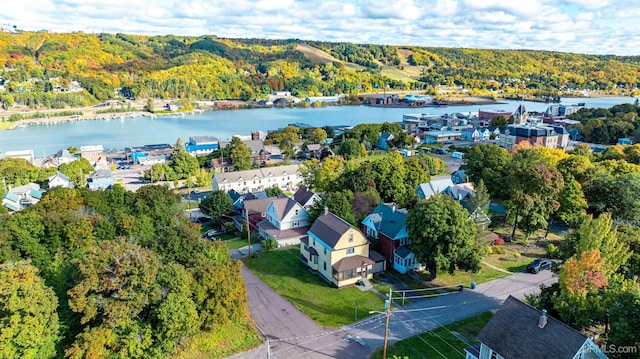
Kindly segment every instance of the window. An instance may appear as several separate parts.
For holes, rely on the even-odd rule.
[[[349,236],[349,242],[353,242],[353,233],[350,233]]]
[[[264,217],[262,218],[266,217],[266,212],[262,212],[261,215],[261,217]]]
[[[297,208],[295,211],[295,215],[298,215],[299,214],[299,210]]]
[[[327,250],[325,246],[324,248],[324,254],[326,255],[327,254]]]
[[[326,272],[327,269],[326,262],[323,262],[323,267]]]
[[[403,246],[405,245],[405,238],[401,238],[400,241],[400,245]]]
[[[354,252],[354,248],[347,248],[346,253],[347,255],[355,253]]]
[[[318,256],[313,256],[313,262],[314,264],[318,264]]]

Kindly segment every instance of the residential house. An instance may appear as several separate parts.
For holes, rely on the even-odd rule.
[[[389,142],[393,140],[395,137],[394,135],[388,132],[383,132],[379,134],[379,139],[377,144],[377,148],[383,150],[385,150],[390,147]]]
[[[453,181],[449,178],[434,180],[427,183],[420,184],[416,189],[416,194],[420,200],[426,199],[438,193],[442,193],[448,188],[454,186]]]
[[[302,153],[304,157],[308,159],[312,158],[316,158],[320,159],[322,151],[323,146],[319,144],[308,144],[304,146],[303,147],[303,151]]]
[[[321,198],[314,192],[304,186],[300,186],[297,191],[293,195],[293,199],[297,202],[303,207],[308,210],[314,203],[318,202]]]
[[[480,141],[481,137],[478,128],[470,127],[461,130],[461,140],[470,141]]]
[[[472,198],[471,197],[475,196],[475,192],[473,183],[469,182],[464,183],[454,184],[449,186],[442,190],[441,192],[449,195],[456,200],[460,202],[465,202]]]
[[[69,177],[58,171],[58,172],[48,178],[48,188],[54,188],[58,187],[67,188],[74,188],[74,184],[70,181]]]
[[[107,189],[112,187],[116,183],[115,179],[113,175],[109,170],[103,169],[99,169],[91,174],[87,181],[89,189],[94,190]]]
[[[408,213],[406,209],[396,209],[396,204],[380,204],[362,221],[363,229],[368,237],[374,238],[379,241],[380,251],[387,261],[394,269],[400,273],[405,274],[411,271],[425,269],[422,265],[416,261],[415,256],[407,246],[411,243],[406,225],[406,217]]]
[[[4,154],[4,158],[20,158],[25,160],[32,164],[34,163],[35,159],[33,150],[19,150],[15,151],[6,151]]]
[[[251,151],[251,160],[254,162],[261,162],[267,160],[267,154],[265,151],[265,147],[263,141],[258,139],[246,139],[241,142],[246,145]],[[219,141],[220,148],[224,148],[232,142],[226,141]],[[239,136],[233,136],[236,137],[241,137]]]
[[[247,193],[240,193],[232,189],[232,190],[227,193],[233,201],[233,207],[234,211],[241,211],[243,201],[248,200],[259,199],[263,199],[267,198],[267,194],[263,191],[252,193],[251,192]]]
[[[214,174],[212,181],[212,190],[222,190],[227,192],[233,189],[241,193],[261,191],[273,187],[278,187],[284,191],[291,191],[296,190],[302,181],[298,165],[289,165],[285,166],[265,167],[259,169],[243,171],[229,172]]]
[[[266,219],[267,217],[266,213],[269,206],[272,200],[277,197],[269,197],[267,198],[251,199],[247,199],[243,200],[241,204],[242,206],[241,210],[243,217],[248,218],[249,224],[249,230],[252,232],[258,232],[258,223]]]
[[[334,214],[325,209],[325,213],[319,216],[308,231],[308,237],[304,237],[300,242],[300,254],[303,262],[327,281],[338,287],[342,287],[354,284],[361,280],[372,279],[375,262],[369,258],[369,242],[362,232]]]
[[[11,212],[16,212],[36,203],[41,199],[45,191],[41,189],[39,185],[35,183],[28,183],[28,184],[9,189],[9,190],[2,198],[2,205]]]
[[[545,359],[549,358],[560,359],[606,359],[607,357],[591,339],[558,320],[547,315],[546,310],[541,311],[513,297],[509,296],[478,335],[479,346],[466,348],[466,359]]]
[[[279,247],[282,246],[299,245],[301,237],[305,237],[309,227],[308,213],[306,209],[294,200],[282,194],[280,197],[273,199],[267,208],[265,220],[258,222],[258,232],[261,237],[265,239],[276,239]]]
[[[70,163],[78,158],[72,155],[71,155],[69,151],[65,149],[55,152],[57,153],[53,156],[54,160],[54,165],[58,166],[62,164],[69,163]]]

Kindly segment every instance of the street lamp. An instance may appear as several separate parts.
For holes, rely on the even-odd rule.
[[[385,331],[384,335],[383,354],[383,359],[386,359],[388,335],[389,322],[391,307],[392,294],[392,290],[390,287],[389,291],[388,298],[385,302],[385,312],[373,311],[369,311],[369,314],[378,313],[387,315],[386,316]]]

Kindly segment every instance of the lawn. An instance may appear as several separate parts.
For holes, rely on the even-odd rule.
[[[437,273],[436,279],[430,282],[433,285],[442,287],[449,286],[462,285],[468,288],[473,281],[477,284],[485,283],[490,281],[508,276],[510,274],[490,268],[484,265],[481,265],[481,269],[476,273],[456,270],[453,274],[441,271]],[[420,273],[423,278],[428,279],[429,275],[428,270]]]
[[[368,310],[383,310],[385,301],[372,291],[361,291],[358,287],[352,286],[339,289],[334,287],[325,281],[318,275],[311,272],[300,260],[299,247],[289,247],[271,251],[261,252],[257,258],[245,259],[246,266],[278,293],[293,304],[317,323],[325,327],[338,327],[349,324],[355,321],[355,313],[356,301],[358,305],[358,320],[368,316]]]
[[[493,315],[491,312],[486,312],[479,315],[442,327],[397,342],[387,348],[387,357],[392,359],[392,357],[418,359],[445,358],[465,358],[465,353],[464,349],[470,346],[469,341],[475,341],[476,337]],[[370,359],[382,359],[382,349],[378,349],[371,355]]]
[[[236,249],[241,248],[247,246],[247,239],[238,237],[236,234],[224,234],[221,238],[229,249]],[[251,235],[251,244],[255,244],[260,242],[260,238],[256,235]],[[227,236],[227,238],[224,237]]]

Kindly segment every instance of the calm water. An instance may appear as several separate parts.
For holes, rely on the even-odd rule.
[[[186,142],[190,136],[207,135],[218,137],[223,140],[229,139],[234,135],[248,136],[253,131],[266,131],[281,128],[292,123],[304,123],[312,126],[339,125],[355,125],[361,123],[397,122],[401,120],[404,113],[416,113],[444,114],[457,112],[462,113],[476,112],[480,110],[497,110],[514,111],[520,102],[504,100],[505,104],[474,106],[459,106],[411,109],[403,108],[380,108],[361,106],[345,106],[299,109],[295,108],[287,108],[255,109],[207,112],[193,115],[160,117],[153,119],[148,117],[120,120],[102,120],[71,122],[46,125],[33,125],[9,131],[0,131],[0,152],[33,149],[37,158],[50,155],[63,148],[102,144],[105,149],[122,149],[126,147],[162,143],[174,143],[179,136]],[[628,97],[608,97],[587,99],[563,98],[562,104],[574,104],[578,102],[586,102],[589,108],[608,108],[620,103],[632,103],[635,99]],[[525,102],[528,111],[544,111],[548,105],[543,103]]]

